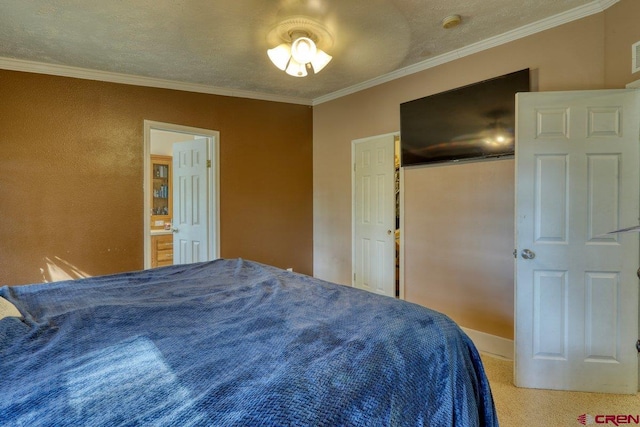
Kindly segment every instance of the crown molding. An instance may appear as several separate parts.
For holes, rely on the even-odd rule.
[[[595,0],[590,3],[524,26],[470,45],[426,60],[418,63],[366,81],[313,99],[312,105],[317,105],[345,96],[425,70],[476,53],[547,30],[603,11],[620,0]]]
[[[132,85],[201,93],[261,100],[306,105],[311,105],[312,101],[308,99],[278,95],[267,94],[256,92],[224,88],[201,84],[191,83],[118,73],[53,64],[30,61],[4,57],[0,57],[0,69],[52,75],[90,80]]]

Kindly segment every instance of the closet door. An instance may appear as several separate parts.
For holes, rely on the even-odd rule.
[[[395,225],[396,221],[394,143],[393,134],[354,141],[353,153],[354,167],[353,177],[354,205],[353,267],[354,271],[353,286],[379,294],[395,297],[395,254]]]

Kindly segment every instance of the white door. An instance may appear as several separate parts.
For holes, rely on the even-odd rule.
[[[173,187],[174,195],[173,218],[174,264],[184,264],[209,260],[208,246],[207,190],[207,139],[203,138],[173,144]]]
[[[394,134],[354,141],[354,250],[354,269],[353,286],[380,294],[395,297],[395,196]]]
[[[639,246],[637,233],[605,235],[610,231],[639,224],[639,122],[638,93],[626,90],[526,93],[517,95],[516,198],[516,340],[515,384],[520,387],[618,393],[635,393],[638,385],[636,341],[638,337],[638,284]]]

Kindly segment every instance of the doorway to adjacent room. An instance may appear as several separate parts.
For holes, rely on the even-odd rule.
[[[144,165],[143,178],[144,222],[144,269],[158,266],[216,259],[219,254],[219,132],[215,131],[173,124],[144,120]],[[196,227],[198,237],[197,241],[191,238]],[[188,177],[181,170],[190,171]]]

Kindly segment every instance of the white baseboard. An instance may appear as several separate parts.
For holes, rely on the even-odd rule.
[[[630,83],[626,85],[626,88],[629,89],[635,89],[640,88],[640,80],[636,80],[636,81]]]
[[[514,360],[514,341],[512,340],[471,329],[462,327],[463,330],[469,337],[480,352],[488,353],[496,356],[510,360]]]

